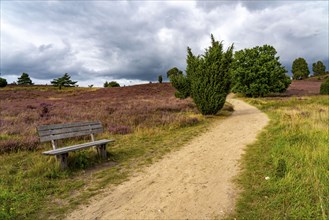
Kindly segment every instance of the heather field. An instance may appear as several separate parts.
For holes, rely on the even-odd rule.
[[[144,129],[151,129],[155,127],[178,127],[198,123],[200,117],[185,113],[190,112],[198,113],[195,106],[191,100],[180,100],[175,98],[173,94],[175,90],[168,84],[150,84],[148,85],[142,85],[118,88],[97,89],[69,88],[61,90],[48,86],[18,87],[9,87],[0,91],[0,153],[21,150],[36,150],[44,147],[39,142],[36,132],[36,127],[40,125],[84,121],[101,121],[106,131],[107,135],[116,134],[125,134],[137,132]]]
[[[131,86],[127,87],[98,89],[88,88],[65,88],[61,90],[48,86],[9,86],[0,90],[0,219],[35,219],[60,218],[79,204],[87,202],[90,197],[101,192],[103,188],[118,184],[126,180],[130,176],[162,158],[165,154],[178,149],[195,136],[206,130],[210,122],[217,118],[223,118],[230,114],[233,108],[229,105],[216,117],[203,117],[197,110],[191,99],[181,100],[174,97],[175,90],[169,83]],[[92,149],[69,153],[69,169],[61,172],[54,157],[43,156],[41,152],[51,148],[51,143],[40,144],[36,130],[38,125],[84,121],[94,121],[99,120],[104,126],[105,132],[95,138],[115,139],[115,142],[107,147],[109,159],[103,162]],[[82,139],[71,139],[65,142],[59,142],[59,145],[67,145],[86,141]]]

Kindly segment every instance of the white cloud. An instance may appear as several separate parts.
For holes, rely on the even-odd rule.
[[[210,33],[213,33],[217,40],[223,40],[226,47],[234,43],[237,50],[265,44],[273,45],[277,50],[281,60],[289,69],[294,58],[303,57],[310,63],[319,60],[328,61],[328,2],[294,1],[289,2],[277,1],[244,1],[238,2],[220,1],[163,1],[157,2],[147,1],[143,2],[121,1],[49,1],[45,2],[23,1],[1,1],[1,72],[4,77],[12,78],[9,74],[18,76],[23,72],[27,72],[36,80],[50,80],[67,72],[74,78],[86,85],[97,84],[106,80],[117,80],[126,83],[156,81],[158,74],[165,75],[166,71],[174,66],[185,69],[186,47],[190,46],[195,54],[203,53],[210,43]]]

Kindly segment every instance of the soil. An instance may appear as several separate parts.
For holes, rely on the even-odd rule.
[[[267,124],[269,120],[264,113],[240,100],[231,99],[227,100],[234,105],[235,112],[226,119],[215,122],[208,131],[195,138],[178,151],[170,153],[158,162],[146,168],[143,172],[137,173],[127,181],[108,190],[103,194],[98,195],[91,200],[89,205],[84,205],[68,215],[66,219],[199,219],[222,218],[234,211],[236,199],[240,191],[233,182],[234,177],[239,173],[239,161],[246,145],[250,144],[255,141],[257,135]]]

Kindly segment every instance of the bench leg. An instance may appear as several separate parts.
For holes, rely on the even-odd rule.
[[[104,144],[97,147],[97,149],[98,155],[103,159],[107,159],[107,157],[106,144]]]
[[[68,166],[68,153],[64,153],[66,154],[61,154],[56,156],[57,160],[60,162],[60,166],[61,170],[65,170]]]

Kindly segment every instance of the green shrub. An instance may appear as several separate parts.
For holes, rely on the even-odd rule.
[[[104,84],[105,89],[107,87],[120,87],[120,84],[115,81],[107,82],[107,80]]]
[[[329,78],[327,78],[321,85],[320,90],[320,94],[327,94],[328,96],[329,92]]]
[[[0,88],[3,87],[7,86],[7,80],[5,79],[0,77]]]
[[[187,63],[186,76],[179,74],[174,77],[170,76],[171,83],[178,91],[175,96],[184,98],[191,96],[199,111],[204,115],[215,115],[224,105],[226,97],[230,90],[230,85],[231,81],[230,74],[230,66],[233,59],[233,45],[228,48],[226,52],[223,52],[223,43],[215,40],[212,34],[211,37],[211,46],[206,50],[204,55],[198,56],[193,55],[192,51],[188,47]]]
[[[176,88],[177,92],[176,90],[175,95],[177,98],[184,99],[190,96],[190,86],[189,79],[185,76],[182,74],[177,74],[179,75],[174,75],[170,76],[170,80],[172,84],[173,87]]]

